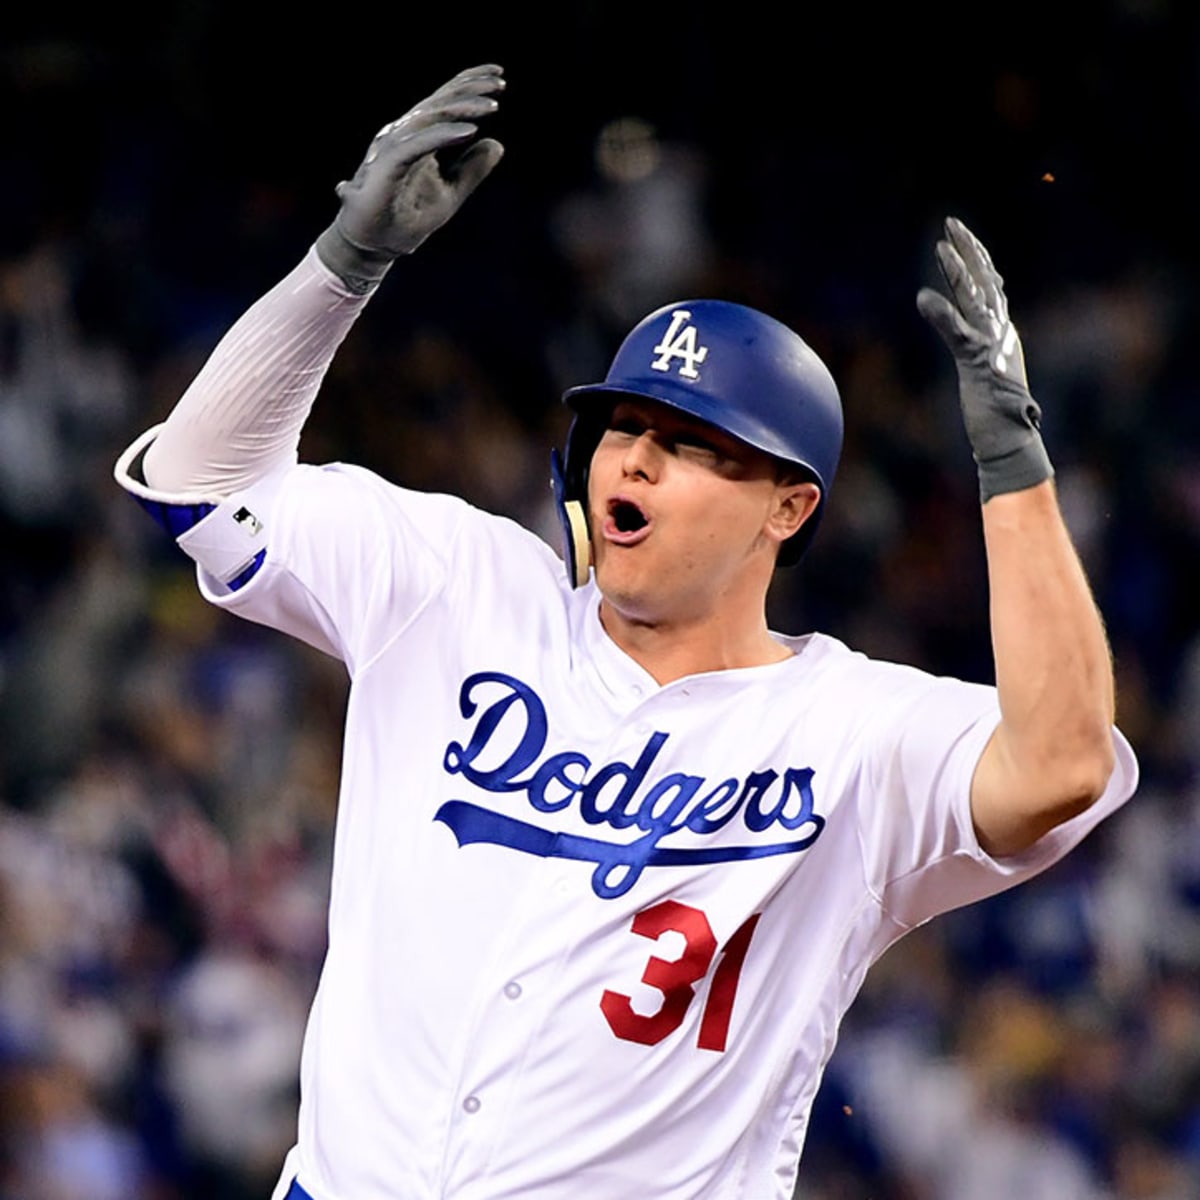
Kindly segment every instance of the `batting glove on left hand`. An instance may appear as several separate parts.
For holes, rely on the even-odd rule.
[[[978,468],[982,502],[1002,493],[1023,490],[1054,476],[1040,432],[1040,407],[1029,392],[1021,343],[1010,317],[1001,278],[983,244],[958,219],[948,218],[945,225],[946,239],[937,242],[937,260],[950,289],[952,301],[930,288],[921,288],[916,299],[919,311],[935,327],[954,355],[965,426]]]
[[[380,129],[352,179],[340,183],[335,190],[342,205],[333,223],[317,240],[316,249],[323,262],[354,291],[364,292],[381,278],[396,257],[412,252],[433,232],[446,222],[499,161],[504,149],[494,138],[477,138],[477,120],[496,111],[505,83],[500,66],[484,65],[462,71],[401,117]],[[451,161],[439,160],[438,154],[454,147],[466,147]]]

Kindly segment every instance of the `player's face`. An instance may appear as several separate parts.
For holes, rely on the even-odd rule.
[[[616,404],[593,456],[589,478],[590,529],[597,582],[606,600],[632,619],[649,621],[706,616],[723,603],[760,602],[781,541],[795,531],[815,508],[820,494],[815,485],[782,480],[775,460],[702,421],[655,402],[629,398]]]

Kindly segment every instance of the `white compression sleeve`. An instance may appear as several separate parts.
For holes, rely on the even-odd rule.
[[[311,249],[298,266],[251,307],[224,336],[160,429],[145,455],[143,467],[145,482],[158,492],[206,496],[217,501],[247,487],[283,465],[296,460],[300,433],[333,355],[371,295],[352,295]]]

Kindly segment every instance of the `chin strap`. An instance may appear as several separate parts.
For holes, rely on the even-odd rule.
[[[586,518],[582,503],[577,500],[567,500],[565,493],[565,483],[562,460],[558,450],[553,450],[551,457],[551,481],[555,499],[555,506],[562,529],[563,560],[572,588],[579,588],[588,582],[591,564],[590,541]]]

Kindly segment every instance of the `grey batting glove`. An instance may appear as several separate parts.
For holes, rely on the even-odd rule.
[[[342,205],[332,224],[317,238],[316,249],[322,261],[354,291],[362,294],[378,282],[398,256],[410,253],[450,218],[499,161],[504,149],[495,139],[478,137],[477,121],[495,112],[505,83],[501,66],[483,65],[462,71],[376,135],[352,179],[337,184],[336,193]]]
[[[932,288],[922,288],[917,295],[917,309],[937,330],[954,355],[958,375],[960,400],[967,433],[978,468],[982,502],[998,494],[1027,489],[1052,477],[1054,472],[1040,434],[1040,408],[1029,392],[1020,340],[1009,315],[1002,279],[981,242],[958,219],[948,218],[945,224],[946,238],[936,245],[937,258],[951,294],[950,300]]]

